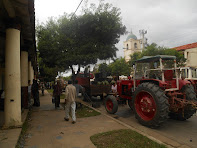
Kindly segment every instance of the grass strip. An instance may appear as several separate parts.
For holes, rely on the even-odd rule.
[[[77,105],[79,106],[76,111],[76,115],[78,119],[79,118],[89,117],[96,116],[102,114],[98,112],[82,104],[80,105],[82,106]]]
[[[116,130],[103,133],[101,133],[91,136],[90,138],[94,145],[98,148],[166,148],[166,146],[164,145],[159,144],[140,134],[132,130],[128,129],[122,129],[120,130]]]

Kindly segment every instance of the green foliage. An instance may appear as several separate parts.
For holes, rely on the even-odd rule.
[[[130,65],[132,66],[136,60],[141,58],[142,57],[141,52],[136,52],[132,55],[131,56],[131,60],[129,62]]]
[[[116,51],[118,50],[115,46],[116,43],[118,43],[120,35],[123,35],[126,31],[126,27],[122,24],[120,16],[120,10],[112,5],[101,1],[96,9],[96,4],[91,4],[90,8],[83,9],[83,15],[75,16],[71,20],[69,15],[66,14],[56,20],[51,18],[49,20],[45,25],[40,25],[37,27],[38,49],[43,62],[45,65],[45,67],[56,68],[55,70],[64,71],[71,68],[73,76],[76,76],[73,65],[78,66],[77,74],[80,70],[80,66],[85,66],[89,64],[95,64],[99,58],[101,60],[116,57]]]
[[[124,34],[126,29],[125,26],[122,25],[120,17],[119,9],[115,8],[108,4],[100,3],[98,8],[92,9],[88,9],[88,8],[84,10],[84,14],[80,16],[76,16],[71,20],[68,21],[68,19],[66,15],[62,17],[59,21],[60,46],[64,53],[65,59],[64,57],[64,62],[68,64],[72,69],[72,65],[85,66],[89,64],[94,64],[97,62],[97,58],[101,60],[115,57],[117,49],[115,46],[116,43],[118,43],[120,35]]]
[[[177,64],[179,66],[183,66],[186,60],[187,59],[185,59],[183,54],[173,49],[165,48],[166,47],[161,47],[154,43],[150,44],[152,45],[147,46],[146,50],[142,51],[142,53],[140,52],[135,53],[132,55],[131,56],[131,60],[129,62],[130,66],[131,65],[133,64],[135,60],[142,58],[144,56],[148,56],[163,55],[171,55],[176,56]]]
[[[89,107],[82,104],[82,105],[80,108],[79,106],[76,112],[76,117],[79,118],[91,117],[100,115],[101,113],[98,112],[90,108]],[[78,103],[77,104],[78,106]]]
[[[39,69],[41,80],[42,78],[45,82],[49,82],[54,80],[58,73],[58,72],[57,68],[55,68],[47,67],[43,62],[41,58],[39,58]]]
[[[97,148],[134,148],[166,148],[166,146],[164,145],[159,144],[140,134],[136,132],[129,129],[120,129],[122,130],[117,130],[101,133],[94,135],[90,137],[91,140]]]
[[[115,76],[126,75],[130,75],[131,68],[130,68],[128,63],[126,63],[124,58],[121,58],[114,61],[114,62],[109,65],[109,66],[111,70],[111,74]]]
[[[71,76],[66,76],[68,77],[62,77],[64,78],[62,79],[66,81],[71,80]]]
[[[53,68],[55,67],[59,69],[62,68],[61,65],[62,60],[62,55],[61,50],[60,50],[58,45],[59,41],[58,27],[58,23],[55,19],[51,18],[50,18],[46,24],[39,25],[36,27],[36,31],[37,39],[38,43],[37,48],[39,52],[39,57],[42,58],[42,62],[48,67]]]
[[[38,42],[37,48],[38,50],[38,61],[39,67],[40,77],[44,79],[44,81],[53,81],[57,75],[59,70],[60,72],[63,68],[61,64],[62,55],[59,51],[58,44],[58,35],[57,31],[58,27],[57,25],[57,21],[52,18],[50,18],[48,22],[44,25],[44,24],[36,26],[36,34]]]
[[[101,63],[103,64],[99,64],[98,71],[102,73],[107,73],[107,74],[111,73],[111,69],[110,68],[106,63]]]

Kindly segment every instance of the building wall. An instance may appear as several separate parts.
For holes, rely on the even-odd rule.
[[[124,42],[124,57],[126,62],[128,62],[130,60],[130,56],[133,54],[135,53],[133,52],[141,52],[141,47],[140,40],[130,39],[129,40]]]
[[[192,67],[196,67],[197,69],[197,48],[193,48],[191,49],[186,49],[184,52],[184,57],[188,60],[186,62],[186,66]]]

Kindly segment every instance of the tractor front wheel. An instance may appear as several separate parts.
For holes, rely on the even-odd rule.
[[[185,105],[184,112],[182,110],[184,109],[180,109],[176,112],[170,112],[169,114],[170,118],[177,120],[183,121],[190,118],[196,111],[196,109],[191,106],[193,105],[187,105],[186,107]],[[186,94],[186,100],[195,101],[197,101],[196,94],[192,85],[187,85],[183,87],[181,91]]]
[[[117,112],[118,108],[118,104],[117,100],[114,96],[110,95],[106,97],[105,102],[105,108],[108,113],[113,114]]]
[[[159,86],[156,85],[152,83],[147,82],[139,85],[136,89],[132,98],[132,102],[133,108],[135,115],[136,118],[142,125],[147,126],[152,128],[156,128],[158,127],[166,121],[168,117],[169,106],[167,98],[163,90],[160,89]]]

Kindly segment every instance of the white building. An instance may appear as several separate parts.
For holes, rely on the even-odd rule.
[[[141,41],[140,39],[136,39],[138,38],[131,32],[128,36],[125,42],[124,43],[124,57],[126,62],[127,62],[129,61],[131,57],[130,56],[135,52],[142,52],[141,45]]]
[[[197,68],[197,42],[189,44],[188,44],[177,47],[172,48],[175,49],[178,51],[183,52],[185,58],[187,59],[186,64],[187,67],[193,67]]]

